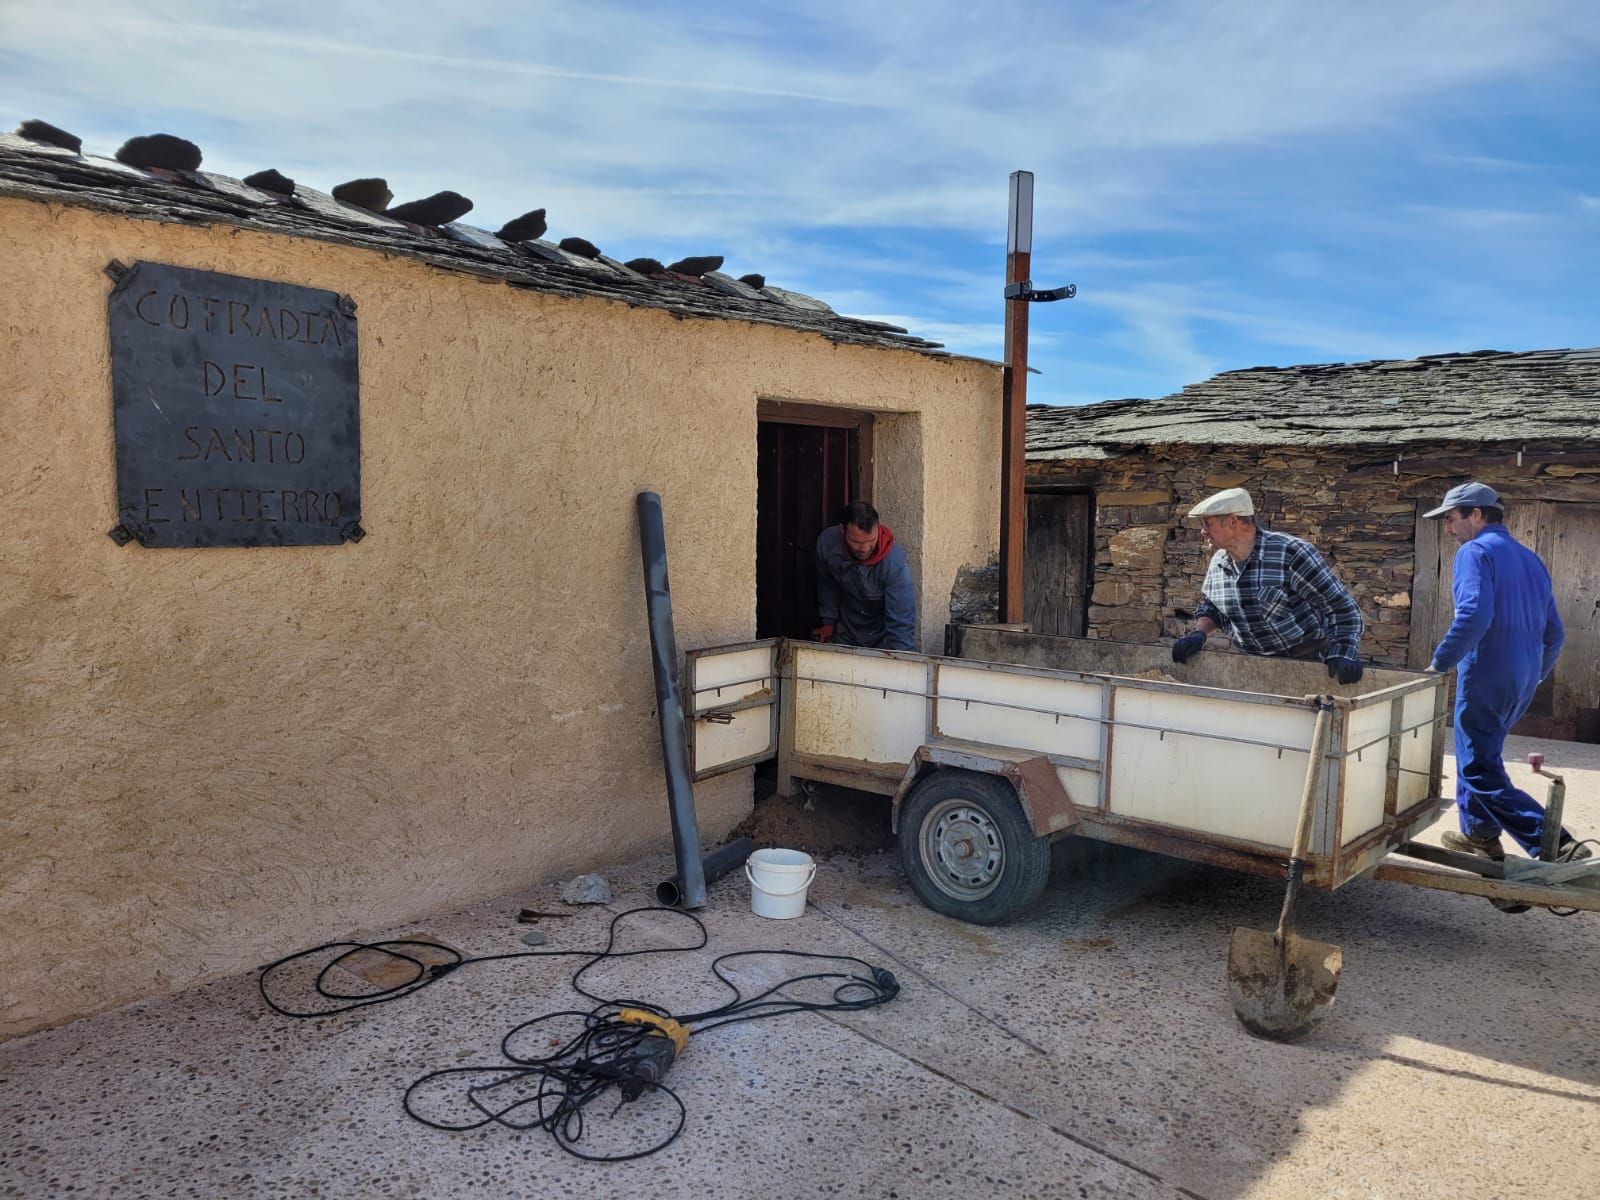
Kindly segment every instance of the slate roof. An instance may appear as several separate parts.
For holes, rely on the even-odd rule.
[[[1515,352],[1486,351],[1356,363],[1256,368],[1226,372],[1160,399],[1112,401],[1073,407],[1028,406],[1027,457],[1035,461],[1103,459],[1121,450],[1154,445],[1193,444],[1232,446],[1394,446],[1426,442],[1504,442],[1560,439],[1600,442],[1600,348]]]
[[[441,269],[462,272],[557,296],[596,297],[665,310],[682,317],[746,321],[814,333],[838,343],[904,350],[950,358],[939,343],[919,338],[892,324],[838,315],[823,301],[765,283],[760,276],[746,276],[760,287],[715,270],[693,275],[673,272],[654,262],[638,271],[604,255],[589,257],[540,238],[511,242],[459,221],[432,227],[395,219],[342,201],[297,181],[287,196],[214,173],[140,166],[10,134],[0,134],[0,196],[87,207],[140,219],[197,224],[219,223],[411,257]],[[593,245],[571,237],[565,243],[591,252]],[[688,259],[686,270],[698,270],[704,259]]]

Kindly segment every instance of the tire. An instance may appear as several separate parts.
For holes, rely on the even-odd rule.
[[[1047,841],[1034,836],[1014,788],[1003,778],[967,770],[937,769],[914,786],[906,800],[900,819],[898,840],[902,867],[918,897],[932,910],[973,924],[1000,925],[1020,915],[1038,899],[1048,880],[1052,853]]]

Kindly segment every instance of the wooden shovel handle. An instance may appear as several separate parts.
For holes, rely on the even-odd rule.
[[[1323,776],[1325,751],[1331,726],[1334,707],[1332,696],[1324,695],[1315,698],[1318,710],[1310,748],[1307,768],[1288,870],[1288,885],[1277,931],[1280,944],[1288,927],[1304,868],[1304,860],[1308,851],[1318,786]]]
[[[1326,749],[1334,708],[1331,696],[1319,696],[1317,700],[1318,710],[1309,755],[1296,830],[1291,849],[1291,858],[1304,860],[1309,847],[1317,787],[1322,777],[1324,766],[1323,757]]]

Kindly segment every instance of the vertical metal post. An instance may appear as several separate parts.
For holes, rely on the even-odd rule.
[[[1401,695],[1390,702],[1390,729],[1387,743],[1384,824],[1391,827],[1399,810],[1398,794],[1400,787],[1401,765],[1403,749],[1403,728],[1406,697]]]
[[[1536,769],[1538,773],[1546,775],[1550,781],[1547,792],[1543,833],[1539,858],[1543,861],[1556,862],[1560,846],[1565,794],[1563,778],[1557,774],[1542,771],[1542,767]]]
[[[1429,726],[1432,742],[1429,764],[1428,797],[1442,798],[1442,762],[1445,750],[1446,729],[1444,721],[1449,685],[1449,676],[1435,676],[1433,723]]]
[[[1028,345],[1028,303],[1024,299],[1005,300],[1005,367],[1003,376],[1002,471],[1000,534],[1001,547],[1000,618],[1003,623],[1021,623],[1024,619],[1025,477],[1025,435]],[[1030,278],[1033,213],[1033,173],[1019,170],[1011,174],[1005,283],[1010,284]]]
[[[1351,708],[1336,706],[1328,735],[1334,791],[1328,806],[1328,819],[1324,828],[1325,846],[1325,886],[1331,890],[1344,881],[1342,877],[1344,832],[1343,827],[1349,768],[1351,760],[1345,749],[1351,739],[1350,734]]]
[[[797,678],[795,642],[785,637],[778,643],[780,650],[776,669],[779,680],[777,746],[775,793],[779,798],[788,798],[795,793],[797,782],[793,773],[795,754]]]
[[[1101,681],[1101,719],[1099,756],[1100,768],[1098,803],[1099,815],[1109,815],[1111,810],[1111,764],[1115,716],[1115,688],[1108,678]]]
[[[665,767],[670,820],[682,907],[690,909],[705,907],[706,890],[689,760],[687,726],[673,623],[661,497],[656,492],[639,491],[636,500],[658,716]]]

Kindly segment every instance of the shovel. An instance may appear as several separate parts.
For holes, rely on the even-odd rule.
[[[1231,939],[1227,970],[1229,988],[1236,1015],[1249,1032],[1259,1037],[1285,1042],[1297,1040],[1311,1030],[1332,1006],[1342,967],[1342,951],[1338,946],[1299,937],[1293,929],[1293,916],[1309,846],[1312,819],[1333,710],[1332,697],[1320,696],[1299,815],[1287,875],[1287,889],[1277,929],[1272,933],[1235,927]]]

